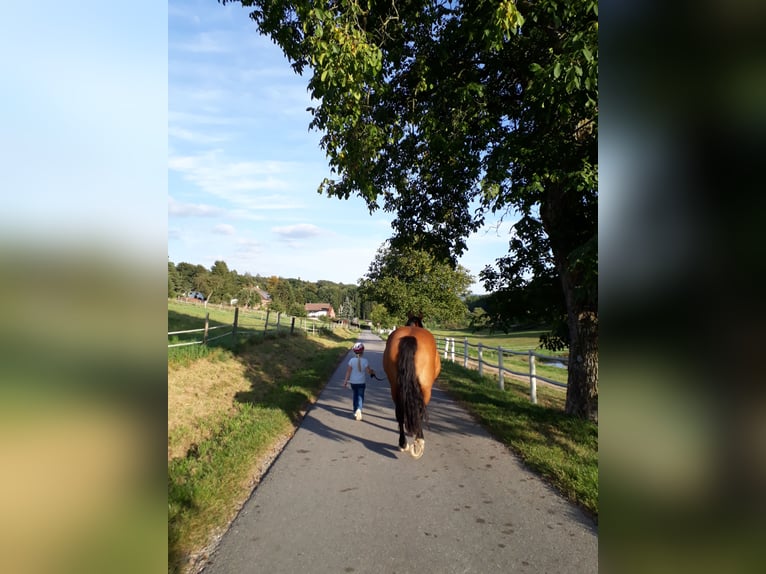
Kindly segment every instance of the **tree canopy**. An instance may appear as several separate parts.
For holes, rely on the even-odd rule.
[[[399,325],[404,324],[410,314],[422,314],[425,322],[432,321],[443,323],[463,324],[467,311],[463,298],[467,293],[473,279],[465,268],[459,266],[455,269],[426,251],[409,248],[396,249],[385,243],[378,251],[366,274],[360,281],[360,295],[383,306],[387,312],[387,316],[379,309],[381,316],[392,319]]]

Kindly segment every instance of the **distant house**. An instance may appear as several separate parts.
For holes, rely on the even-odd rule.
[[[202,292],[196,291],[191,291],[188,295],[188,297],[197,300],[201,301],[205,301],[206,297],[205,296]]]
[[[306,303],[304,307],[308,317],[315,318],[322,316],[326,316],[330,318],[335,318],[335,313],[333,308],[331,304],[327,303]]]
[[[252,293],[254,295],[252,305],[253,308],[264,308],[268,306],[271,302],[271,296],[265,291],[261,289],[257,286],[253,287],[248,288]]]

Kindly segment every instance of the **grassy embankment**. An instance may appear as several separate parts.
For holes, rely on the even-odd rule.
[[[169,350],[168,371],[168,572],[185,572],[199,558],[204,556],[205,550],[226,527],[250,492],[265,463],[294,431],[308,403],[313,402],[356,336],[349,331],[339,330],[317,336],[268,332],[239,345],[237,349],[195,346]],[[200,327],[199,311],[169,309],[169,331]],[[223,324],[232,323],[229,317],[221,316],[214,319]]]

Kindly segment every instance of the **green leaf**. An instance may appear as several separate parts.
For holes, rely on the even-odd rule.
[[[592,53],[588,47],[584,47],[582,51],[584,56],[588,62],[592,62],[593,58],[593,57]]]
[[[554,66],[553,72],[554,78],[558,79],[560,77],[561,73],[561,66],[560,62],[556,62]]]

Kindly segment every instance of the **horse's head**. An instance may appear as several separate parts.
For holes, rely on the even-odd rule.
[[[423,315],[421,312],[419,315],[409,314],[408,319],[405,326],[416,326],[422,328],[424,328],[422,320]]]

